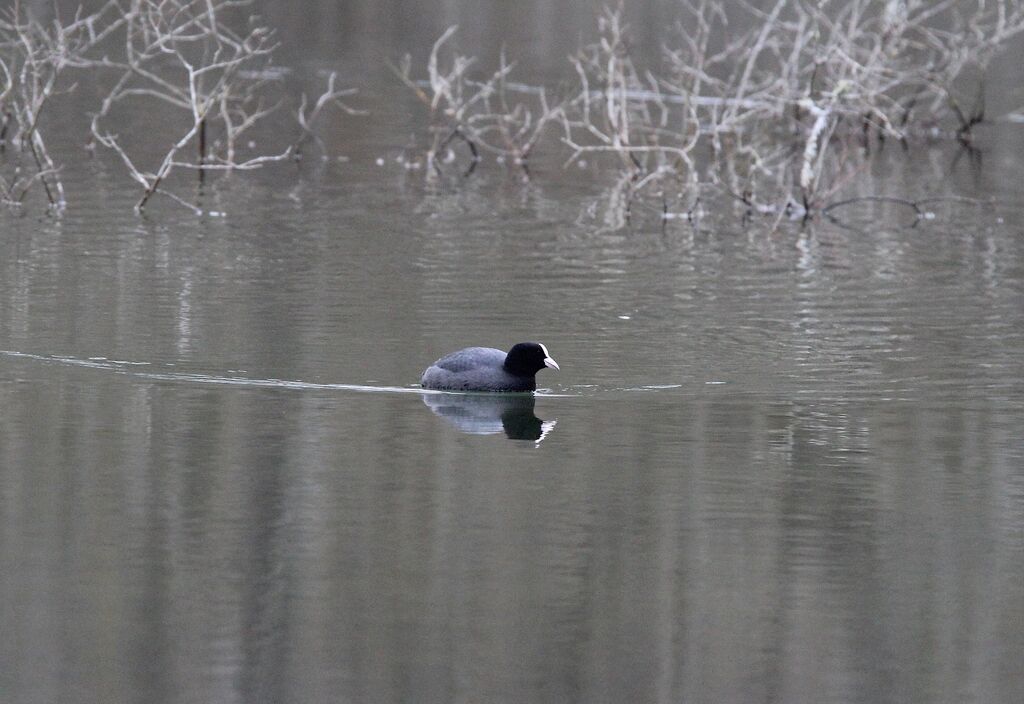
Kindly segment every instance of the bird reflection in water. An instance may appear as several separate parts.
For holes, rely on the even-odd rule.
[[[535,441],[538,445],[556,424],[555,420],[543,420],[534,415],[535,399],[532,394],[458,393],[424,394],[423,401],[435,414],[442,417],[462,432],[469,434],[484,435],[504,432],[509,439]]]

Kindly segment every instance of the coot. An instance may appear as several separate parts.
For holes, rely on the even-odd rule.
[[[515,344],[507,354],[499,349],[479,347],[469,347],[442,357],[425,370],[421,379],[421,386],[428,389],[460,391],[517,392],[534,391],[536,387],[535,373],[546,367],[559,369],[558,364],[551,358],[544,344],[530,342]]]

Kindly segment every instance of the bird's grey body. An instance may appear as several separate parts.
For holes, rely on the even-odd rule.
[[[536,390],[535,371],[546,366],[558,369],[557,365],[547,354],[546,348],[536,343],[521,343],[508,353],[499,349],[482,347],[468,347],[440,358],[424,371],[420,382],[424,388],[453,391],[517,392],[527,392]],[[521,355],[530,354],[530,359],[519,362]]]

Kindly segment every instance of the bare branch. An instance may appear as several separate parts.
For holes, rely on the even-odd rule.
[[[302,153],[303,144],[311,140],[323,149],[323,142],[315,132],[314,127],[323,109],[328,105],[332,105],[349,115],[365,115],[366,111],[359,110],[351,107],[340,99],[357,94],[357,89],[336,89],[335,85],[337,77],[337,72],[331,72],[328,77],[326,89],[317,99],[312,108],[307,111],[308,99],[305,93],[302,94],[299,108],[296,114],[301,133],[291,149],[297,159]]]

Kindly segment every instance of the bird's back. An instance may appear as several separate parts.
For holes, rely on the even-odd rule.
[[[455,373],[466,372],[479,368],[500,368],[504,363],[507,353],[498,349],[482,347],[468,347],[445,356],[436,361],[433,366]]]
[[[454,352],[439,359],[426,369],[421,379],[421,384],[424,388],[457,391],[531,391],[536,389],[535,379],[531,377],[521,377],[510,374],[503,368],[507,353],[499,349],[480,347],[471,347]]]

